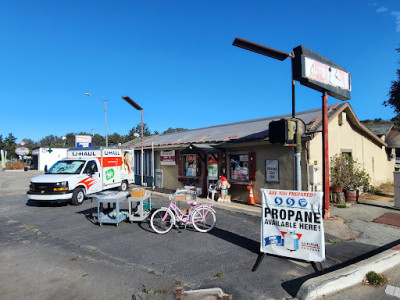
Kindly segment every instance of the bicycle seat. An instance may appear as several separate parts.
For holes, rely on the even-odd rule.
[[[197,205],[197,202],[188,202],[189,205],[193,206]]]

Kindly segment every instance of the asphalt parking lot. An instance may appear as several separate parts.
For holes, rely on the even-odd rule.
[[[28,202],[25,194],[31,177],[37,174],[29,172],[4,172],[0,174],[0,266],[0,299],[52,299],[56,297],[60,299],[175,299],[176,289],[190,290],[219,287],[234,299],[290,299],[294,297],[303,282],[312,277],[318,275],[310,263],[267,255],[256,272],[251,272],[259,252],[260,218],[254,216],[217,208],[217,225],[210,233],[199,233],[192,229],[178,231],[172,230],[166,235],[155,234],[147,223],[133,223],[123,222],[120,226],[110,225],[99,226],[91,215],[91,201],[86,201],[80,206],[57,204],[40,205]],[[327,261],[322,264],[325,269],[332,269],[344,266],[347,262],[355,261],[380,247],[380,244],[358,242],[354,237],[341,242],[327,233]],[[159,196],[153,196],[154,207],[166,206],[169,199]],[[393,231],[382,244],[398,239],[397,231]]]
[[[2,206],[0,220],[1,246],[0,261],[2,268],[0,276],[2,283],[0,290],[3,299],[11,299],[29,297],[39,299],[49,299],[55,297],[69,299],[128,299],[148,296],[155,297],[172,297],[177,288],[192,289],[211,287],[221,287],[236,298],[259,299],[265,296],[281,298],[290,297],[289,292],[281,287],[281,283],[313,272],[309,263],[293,262],[279,258],[265,259],[256,273],[250,272],[257,258],[259,246],[260,218],[217,209],[217,226],[209,233],[200,233],[190,229],[178,231],[174,230],[165,235],[154,234],[148,223],[122,223],[118,228],[114,225],[104,225],[100,227],[91,217],[91,202],[86,200],[82,206],[75,206],[58,204],[40,205],[28,202],[25,194],[31,174],[16,173],[2,173],[0,202]],[[156,207],[168,204],[167,198],[152,197]],[[25,282],[21,287],[17,282]]]

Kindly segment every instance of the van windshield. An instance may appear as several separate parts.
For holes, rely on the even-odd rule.
[[[86,161],[82,160],[62,160],[57,162],[50,168],[46,174],[80,174],[81,171]]]

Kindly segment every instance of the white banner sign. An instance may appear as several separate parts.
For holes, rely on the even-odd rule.
[[[279,161],[277,160],[266,160],[266,182],[269,183],[279,183]]]
[[[159,188],[163,188],[163,170],[161,169],[156,169],[155,174],[156,174],[155,183],[156,187]]]
[[[325,261],[325,243],[322,210],[322,192],[310,192],[283,190],[261,189],[262,199],[261,241],[260,246],[260,252],[265,253],[318,262]]]
[[[161,165],[176,165],[175,160],[175,150],[171,150],[167,151],[161,151],[160,156],[160,161]]]
[[[92,136],[78,135],[76,135],[75,138],[75,147],[82,148],[86,148],[91,147],[92,143]]]

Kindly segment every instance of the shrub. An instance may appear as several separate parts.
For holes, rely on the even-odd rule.
[[[362,188],[364,190],[368,190],[370,182],[370,175],[366,171],[357,161],[357,160],[347,154],[337,154],[330,158],[330,164],[331,168],[330,173],[330,180],[331,186],[339,186],[346,190],[353,190],[358,188]]]
[[[378,286],[382,285],[384,282],[384,277],[381,275],[373,271],[371,271],[366,274],[366,279],[367,279],[369,284],[373,285]]]
[[[382,192],[382,191],[379,187],[371,186],[370,187],[370,192],[373,194],[378,195],[376,194],[381,194]]]
[[[20,161],[17,161],[12,163],[8,162],[6,165],[6,169],[9,170],[19,170],[24,169],[24,168],[27,164]]]

